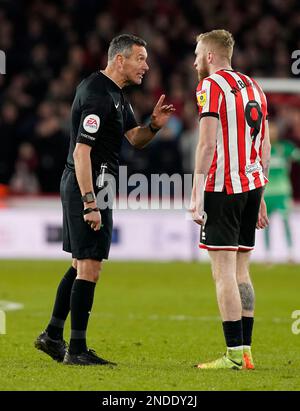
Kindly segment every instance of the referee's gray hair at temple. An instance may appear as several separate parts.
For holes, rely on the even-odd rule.
[[[131,50],[133,45],[136,45],[146,47],[147,43],[142,39],[134,35],[128,34],[122,34],[112,39],[109,46],[108,53],[108,62],[112,61],[117,54],[123,54],[127,57],[131,54]]]

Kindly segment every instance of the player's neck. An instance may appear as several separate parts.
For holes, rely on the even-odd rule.
[[[224,70],[233,70],[230,64],[221,64],[223,65],[219,65],[211,67],[209,71],[210,71],[210,75],[211,75],[217,72],[217,71]]]
[[[118,87],[122,89],[125,86],[125,82],[123,78],[112,68],[108,66],[104,69],[106,70],[100,70],[100,71],[116,84]]]

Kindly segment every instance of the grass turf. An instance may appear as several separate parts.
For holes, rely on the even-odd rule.
[[[299,293],[300,283],[300,266],[282,265],[270,267],[252,264],[252,276],[256,291],[257,304],[253,352],[257,369],[253,371],[201,371],[191,367],[199,361],[214,359],[224,353],[224,342],[209,265],[196,263],[106,263],[96,292],[94,305],[89,324],[88,342],[102,357],[118,362],[118,367],[114,369],[99,367],[71,367],[56,363],[46,355],[34,349],[33,341],[46,325],[50,316],[56,288],[61,276],[68,267],[68,263],[53,261],[0,261],[0,299],[24,303],[24,310],[7,312],[7,335],[0,335],[0,357],[1,361],[0,390],[179,390],[299,390],[300,385],[299,368],[300,364],[299,353],[300,336],[292,333],[292,311],[300,309]],[[64,337],[69,337],[69,320],[68,322]]]

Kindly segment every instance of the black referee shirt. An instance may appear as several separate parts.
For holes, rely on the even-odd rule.
[[[91,154],[92,169],[99,172],[102,163],[107,163],[108,167],[108,173],[116,175],[118,171],[119,158],[119,154],[123,138],[126,131],[136,127],[137,125],[131,105],[125,100],[121,88],[107,76],[100,72],[95,72],[81,82],[77,88],[71,111],[71,134],[70,147],[67,162],[68,166],[74,168],[73,152],[77,143],[83,143],[92,147]]]

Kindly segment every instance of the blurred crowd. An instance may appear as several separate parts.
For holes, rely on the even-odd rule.
[[[198,137],[198,124],[195,97],[197,77],[193,67],[196,34],[216,28],[226,28],[232,32],[236,41],[233,63],[233,67],[254,77],[293,77],[291,70],[291,50],[300,49],[300,39],[298,35],[300,24],[300,5],[298,0],[253,0],[249,2],[234,0],[163,0],[100,0],[65,0],[61,1],[37,0],[27,1],[13,0],[0,2],[0,49],[6,52],[6,75],[0,75],[0,132],[1,140],[0,163],[0,196],[7,193],[26,194],[55,193],[59,191],[59,181],[65,163],[69,142],[70,108],[77,84],[92,72],[106,67],[108,43],[116,35],[122,33],[133,33],[147,40],[150,68],[141,87],[135,87],[127,91],[139,123],[147,122],[156,101],[162,93],[166,93],[168,102],[172,102],[176,108],[176,112],[165,129],[160,132],[155,142],[143,151],[136,151],[124,140],[121,162],[128,165],[129,173],[142,172],[147,175],[154,173],[190,173],[193,169],[195,148]],[[269,97],[270,115],[278,128],[281,137],[291,140],[300,147],[300,132],[299,99],[283,95]],[[295,199],[300,201],[299,165],[294,164],[291,171]]]

